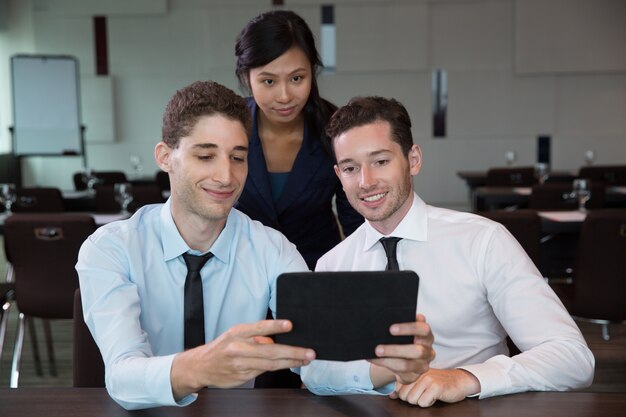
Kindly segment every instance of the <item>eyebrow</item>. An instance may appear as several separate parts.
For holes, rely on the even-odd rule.
[[[194,149],[216,149],[220,147],[216,144],[212,143],[202,143],[198,144],[195,144],[191,147]],[[232,149],[235,151],[242,151],[246,152],[248,151],[248,147],[244,146],[236,146]]]
[[[305,67],[300,67],[288,73],[287,75],[292,75],[296,73],[304,71],[308,71],[309,70]],[[263,71],[259,73],[258,76],[277,76],[278,74],[266,71]]]
[[[374,151],[367,154],[368,157],[374,157],[383,154],[390,153],[391,151],[387,149],[382,149],[380,150]],[[339,165],[352,162],[355,161],[351,158],[347,158],[339,161],[336,163]]]

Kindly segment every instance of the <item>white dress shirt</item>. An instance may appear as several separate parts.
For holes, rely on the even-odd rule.
[[[420,278],[416,312],[424,314],[433,332],[436,357],[430,367],[439,369],[462,368],[477,376],[481,386],[480,398],[525,391],[565,390],[586,387],[592,383],[595,360],[582,335],[564,307],[519,244],[502,225],[477,215],[428,206],[415,193],[413,204],[409,212],[390,236],[403,238],[398,243],[397,254],[400,270],[414,270]],[[384,270],[386,263],[385,251],[378,241],[383,236],[367,222],[318,261],[316,271]],[[346,362],[315,361],[301,370],[302,379],[310,390],[319,394],[337,394],[336,387],[322,385],[324,381],[363,381],[359,389],[354,387],[353,392],[374,392],[369,377],[369,363],[362,361]],[[507,333],[522,353],[509,358],[506,342]],[[387,393],[392,389],[388,386],[378,393]]]
[[[111,223],[100,228],[82,244],[76,268],[79,275],[85,319],[102,353],[106,370],[106,387],[112,398],[125,408],[131,409],[170,405],[187,405],[197,397],[193,394],[176,403],[169,378],[174,355],[183,350],[183,323],[184,285],[187,269],[182,254],[191,250],[180,235],[172,218],[169,200],[166,204],[145,206],[139,210],[128,220]],[[223,230],[210,249],[214,256],[201,269],[205,306],[205,338],[208,343],[236,324],[256,322],[265,318],[269,306],[274,312],[276,303],[276,278],[280,273],[309,270],[294,245],[281,234],[251,219],[236,209],[232,209]]]

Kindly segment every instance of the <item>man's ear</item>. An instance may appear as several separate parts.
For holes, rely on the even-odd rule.
[[[345,193],[345,188],[343,186],[343,182],[341,181],[342,177],[340,176],[340,172],[339,168],[337,164],[333,165],[336,176],[339,178],[341,185],[342,183],[342,188],[344,191]]]
[[[165,142],[161,141],[161,142],[157,143],[154,150],[154,154],[155,160],[158,166],[165,172],[169,172],[171,167],[170,162],[170,157],[173,149],[168,146]]]
[[[414,144],[411,148],[408,154],[409,167],[411,176],[414,176],[418,174],[421,168],[422,162],[422,155],[421,150],[418,145]]]

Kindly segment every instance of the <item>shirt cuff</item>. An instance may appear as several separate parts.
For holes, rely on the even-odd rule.
[[[381,395],[387,395],[393,391],[395,384],[389,384],[379,389],[374,389],[370,377],[370,363],[364,360],[345,362],[315,360],[308,365],[301,368],[300,370],[302,381],[310,391],[318,395],[364,394]]]
[[[175,355],[175,354],[156,358],[159,365],[147,367],[145,383],[147,388],[151,383],[156,391],[153,394],[155,398],[160,398],[164,399],[165,405],[185,405],[189,404],[195,400],[191,395],[185,397],[179,401],[175,401],[171,384],[171,369]]]
[[[494,396],[506,394],[510,392],[511,383],[507,375],[507,368],[506,363],[498,359],[499,355],[483,363],[458,367],[458,369],[462,369],[472,374],[478,379],[480,386],[480,393],[468,397],[478,396],[479,399],[489,398]]]

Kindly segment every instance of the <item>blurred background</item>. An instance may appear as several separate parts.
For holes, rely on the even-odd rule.
[[[238,0],[0,0],[0,153],[11,154],[13,117],[11,57],[17,54],[71,55],[79,61],[80,121],[86,128],[84,137],[88,169],[125,171],[129,178],[153,177],[157,169],[153,159],[153,147],[160,138],[161,118],[166,102],[176,90],[196,80],[213,79],[243,94],[234,76],[234,44],[237,35],[249,18],[273,7],[291,8],[305,18],[313,30],[327,68],[320,76],[321,95],[340,106],[356,95],[374,94],[396,98],[405,104],[412,116],[414,138],[424,152],[424,168],[416,180],[418,192],[430,203],[455,208],[468,207],[467,186],[456,172],[507,165],[507,153],[515,152],[514,166],[536,163],[538,136],[549,137],[552,169],[577,171],[583,164],[623,164],[626,160],[626,1],[620,0],[337,0],[333,2],[309,0],[274,1]],[[73,190],[72,175],[84,167],[81,156],[24,156],[17,161],[1,160],[4,167],[20,165],[22,186],[48,186]],[[585,152],[593,151],[593,161],[585,160]]]

